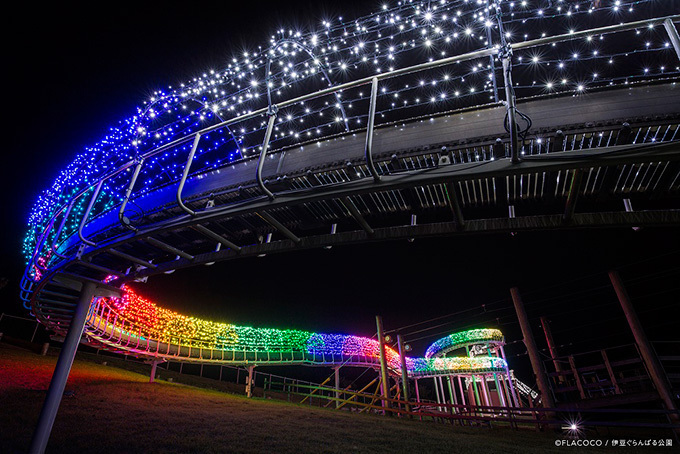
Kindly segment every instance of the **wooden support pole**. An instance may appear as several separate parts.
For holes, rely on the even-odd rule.
[[[601,354],[611,382],[616,394],[621,394],[621,390],[617,379],[615,375],[607,354],[605,350],[601,350]]]
[[[537,381],[537,384],[541,394],[542,403],[544,408],[555,408],[553,397],[547,378],[541,362],[538,350],[528,318],[519,292],[517,288],[513,287],[510,291],[523,335],[524,344],[526,345],[532,368]],[[547,419],[553,419],[550,414]]]
[[[586,397],[580,375],[575,365],[575,361],[573,356],[569,356],[568,359],[574,379],[577,387],[579,391],[580,397],[581,399],[585,399]]]
[[[564,378],[562,374],[562,367],[558,359],[558,355],[557,350],[547,318],[541,315],[540,319],[541,323],[549,350],[550,354],[555,370],[558,375],[558,380],[560,383],[564,382]]]
[[[336,366],[334,369],[335,387],[336,409],[338,409],[340,405],[340,376],[339,372],[340,370],[340,366]]]
[[[634,337],[644,362],[656,389],[667,410],[677,411],[678,409],[673,400],[673,396],[672,391],[665,373],[649,341],[639,320],[625,288],[617,271],[610,271],[609,276]],[[675,424],[680,424],[680,416],[676,413],[669,415],[671,421]],[[680,427],[674,431],[680,434]]]
[[[390,402],[386,399],[390,399],[390,390],[388,373],[385,350],[385,342],[384,338],[382,316],[376,316],[377,334],[378,336],[379,346],[380,364],[381,372],[382,392],[383,396],[382,403],[384,408],[390,408]],[[387,414],[391,415],[391,412],[384,412]]]
[[[405,405],[405,409],[407,412],[411,412],[409,387],[407,367],[406,366],[405,345],[401,334],[398,334],[397,337],[399,354],[400,356],[401,376],[403,392],[403,398],[406,403]]]

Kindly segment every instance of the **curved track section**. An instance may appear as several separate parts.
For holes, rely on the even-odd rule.
[[[120,352],[162,360],[245,365],[336,365],[378,367],[380,357],[378,340],[346,334],[325,334],[306,331],[257,328],[212,322],[182,315],[158,306],[126,287],[122,297],[104,297],[95,299],[91,307],[85,329],[89,341]],[[498,347],[504,344],[502,332],[492,329],[476,329],[453,334],[435,343],[427,352],[436,350],[437,354],[430,354],[423,358],[405,358],[409,375],[420,377],[442,374],[474,374],[494,372],[504,373],[508,370],[505,360],[497,356]],[[484,350],[486,356],[465,356],[445,357],[445,351],[437,347],[446,341],[446,352],[471,346]],[[400,361],[398,352],[386,345],[386,362],[391,373],[400,374]]]
[[[363,77],[358,69],[354,80],[310,91],[307,84],[296,85],[302,92],[289,91],[275,107],[257,97],[256,62],[251,60],[249,94],[232,95],[227,92],[246,76],[239,65],[171,93],[159,93],[133,117],[87,153],[78,156],[34,206],[25,248],[28,263],[21,285],[24,304],[44,325],[62,335],[68,330],[82,284],[95,283],[100,296],[126,298],[122,286],[157,274],[231,259],[346,244],[490,232],[598,227],[680,226],[680,88],[674,71],[640,77],[627,74],[632,66],[621,66],[624,78],[571,91],[528,89],[516,106],[534,122],[518,144],[505,129],[506,106],[502,102],[488,104],[489,85],[483,99],[471,95],[399,109],[391,100],[426,84],[408,82],[427,79],[438,85],[443,71],[469,83],[472,76],[455,72],[481,60],[513,58],[491,46]],[[652,33],[673,27],[679,16],[613,25],[508,44],[520,69],[521,53],[560,52],[559,45],[594,36],[632,36],[641,26]],[[165,339],[158,333],[138,333],[142,325],[94,333],[103,343],[135,335],[135,349],[148,340],[146,351],[164,351],[183,356],[184,344]],[[346,104],[367,113],[352,117],[353,124],[322,125],[333,106]],[[457,344],[438,346],[419,368],[432,369],[430,364]],[[301,134],[283,131],[293,121],[315,125]],[[661,62],[674,58],[670,44],[657,52]],[[513,73],[531,87],[532,73]],[[345,340],[319,338],[319,342],[341,343]],[[290,70],[282,69],[278,77],[288,78]],[[376,102],[383,121],[376,123]]]

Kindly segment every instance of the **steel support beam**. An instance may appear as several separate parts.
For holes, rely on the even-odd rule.
[[[671,142],[662,144],[640,144],[610,147],[603,149],[529,156],[525,157],[521,163],[513,164],[506,160],[500,160],[466,163],[435,168],[424,172],[419,171],[407,174],[391,175],[382,175],[380,187],[380,191],[398,190],[416,186],[423,186],[479,179],[510,176],[540,172],[550,172],[587,167],[597,165],[602,167],[645,162],[680,161],[680,142]],[[375,192],[376,186],[373,182],[362,179],[325,187],[316,187],[280,195],[273,201],[261,200],[248,203],[215,208],[194,217],[185,217],[156,224],[143,231],[121,237],[110,245],[114,247],[121,242],[174,229],[180,227],[188,227],[225,218],[260,212],[263,210],[298,205],[311,202],[364,194]]]
[[[85,261],[80,260],[73,263],[73,265],[79,265],[88,268],[110,275],[121,277],[125,277],[125,274],[115,270],[98,265]]]
[[[149,237],[144,240],[147,242],[158,248],[176,255],[188,260],[193,260],[194,256],[174,247],[152,237]]]
[[[263,211],[256,214],[261,217],[261,218],[274,227],[279,231],[285,236],[291,240],[296,244],[299,244],[301,241],[301,239],[288,229],[271,215]]]
[[[344,197],[341,199],[343,204],[348,210],[352,216],[362,228],[368,235],[373,235],[374,231],[364,218],[359,211],[356,206],[349,197]]]
[[[664,26],[668,34],[675,51],[680,61],[680,36],[671,18],[666,18],[663,23]]]
[[[39,454],[44,452],[46,448],[67,381],[84,328],[91,301],[95,294],[96,286],[93,282],[85,282],[83,286],[70,326],[68,333],[64,341],[52,378],[31,444],[29,451],[32,454]]]
[[[235,251],[241,251],[241,247],[223,237],[223,236],[209,229],[202,225],[196,225],[192,227],[197,231],[206,236]]]
[[[457,191],[453,183],[448,183],[445,185],[449,206],[454,217],[454,221],[462,230],[465,226],[465,221],[459,201]]]
[[[137,264],[151,269],[154,269],[158,266],[149,262],[111,248],[107,249],[109,250],[102,251]]]
[[[299,242],[292,245],[286,241],[281,241],[243,246],[240,253],[230,250],[221,250],[196,255],[193,261],[181,259],[158,264],[151,268],[140,271],[126,279],[130,280],[205,263],[273,253],[281,253],[291,250],[313,249],[346,244],[357,244],[375,241],[398,240],[421,237],[434,237],[461,234],[512,232],[532,230],[554,230],[597,227],[602,228],[642,226],[673,227],[680,225],[680,210],[672,211],[652,211],[588,213],[575,214],[570,224],[564,225],[561,214],[549,215],[473,220],[466,221],[466,228],[462,233],[454,222],[439,223],[376,228],[372,236],[361,230],[319,235],[299,238]]]
[[[581,184],[582,178],[582,173],[581,169],[576,169],[573,174],[571,181],[570,188],[568,194],[564,212],[563,217],[563,222],[569,223],[573,217],[579,195],[579,189]]]

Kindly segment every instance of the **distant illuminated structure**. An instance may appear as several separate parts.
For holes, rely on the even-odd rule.
[[[95,345],[103,345],[112,350],[163,361],[167,360],[222,364],[253,365],[281,365],[354,366],[379,367],[379,344],[377,340],[352,335],[315,333],[306,331],[257,328],[212,322],[182,315],[162,308],[126,287],[121,298],[96,298],[87,319],[85,330],[88,340]],[[445,402],[443,387],[447,380],[460,380],[452,389],[450,383],[446,384],[452,404],[466,398],[463,389],[471,391],[467,399],[476,398],[478,405],[492,405],[492,394],[496,397],[495,405],[517,405],[513,383],[503,351],[504,337],[498,329],[475,329],[451,334],[433,343],[422,358],[405,357],[409,378],[434,378],[441,401]],[[392,347],[386,346],[387,365],[392,375],[401,375],[399,355]],[[459,352],[464,349],[465,355],[447,356],[450,352]]]

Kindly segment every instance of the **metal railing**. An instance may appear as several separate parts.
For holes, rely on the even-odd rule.
[[[300,384],[296,386],[280,382],[269,382],[269,388],[286,394],[309,398],[313,397],[353,408],[408,417],[467,425],[476,424],[508,426],[514,429],[527,428],[535,428],[545,426],[572,431],[571,424],[577,424],[579,430],[597,427],[651,429],[656,430],[677,429],[679,425],[668,422],[668,416],[680,414],[679,410],[651,409],[601,409],[521,407],[460,404],[420,401],[408,401],[398,398],[387,398],[378,393],[366,393],[320,385],[310,385]]]
[[[184,202],[182,193],[200,138],[208,133],[251,119],[265,115],[269,117],[266,138],[270,137],[273,124],[271,120],[276,118],[276,109],[269,106],[218,123],[149,151],[139,157],[124,164],[76,192],[68,203],[58,208],[46,223],[46,227],[41,233],[21,282],[21,297],[27,310],[34,289],[33,283],[42,280],[33,278],[30,274],[35,270],[41,275],[48,271],[47,267],[40,264],[39,259],[44,257],[43,248],[58,218],[63,215],[57,234],[48,251],[56,257],[54,268],[70,259],[58,252],[57,242],[75,201],[92,190],[92,198],[79,223],[78,234],[83,245],[97,246],[95,242],[85,237],[83,231],[103,183],[129,169],[135,167],[119,210],[119,222],[126,229],[137,230],[124,215],[125,208],[129,200],[138,176],[144,164],[149,158],[193,140],[193,145],[186,160],[176,194],[177,204],[185,212],[192,216],[200,216],[202,212],[189,209]],[[680,59],[680,42],[674,23],[680,21],[680,15],[644,20],[597,28],[510,44],[505,49],[497,48],[489,48],[449,57],[383,73],[334,86],[301,96],[277,103],[276,108],[283,108],[359,86],[371,84],[371,94],[368,126],[366,132],[365,159],[370,173],[377,182],[380,177],[372,158],[372,142],[374,127],[375,104],[379,82],[400,76],[481,58],[499,55],[506,61],[510,59],[512,51],[521,50],[544,45],[572,40],[596,34],[600,35],[621,32],[649,26],[663,25],[669,35],[674,47]],[[275,194],[268,190],[262,181],[262,166],[258,164],[255,177],[267,197],[274,198]],[[517,140],[511,138],[512,161],[519,160],[518,149],[513,144]],[[263,142],[260,158],[260,164],[266,155],[269,140]],[[503,74],[511,77],[511,69]],[[506,103],[513,103],[514,99],[508,99]]]

